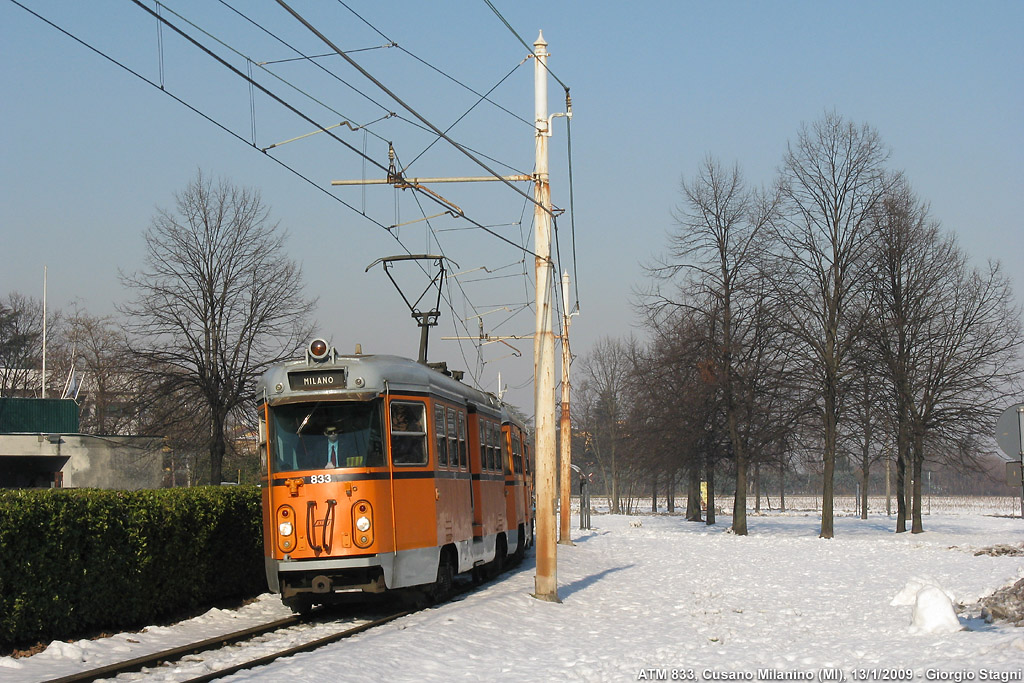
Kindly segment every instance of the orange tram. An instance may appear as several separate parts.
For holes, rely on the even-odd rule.
[[[340,355],[321,338],[310,343],[305,358],[269,368],[258,385],[265,564],[268,585],[296,612],[337,599],[339,594],[356,591],[375,592],[413,587],[439,600],[449,595],[455,574],[472,571],[484,576],[497,574],[506,563],[520,561],[533,537],[533,510],[530,453],[525,429],[496,397],[463,384],[458,376],[405,358],[383,355]]]

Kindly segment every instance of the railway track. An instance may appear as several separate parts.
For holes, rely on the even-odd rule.
[[[314,635],[329,629],[331,622],[330,615],[338,609],[321,608],[308,615],[290,617],[132,659],[49,680],[45,683],[75,683],[115,678],[120,675],[147,670],[153,674],[166,673],[168,679],[181,683],[198,683],[215,680],[245,670],[268,664],[278,659],[312,651],[416,612],[421,607],[410,607],[406,604],[389,610],[383,615],[363,618],[357,617],[344,624],[344,628],[322,635]],[[312,634],[309,640],[286,647],[274,646],[274,651],[240,661],[233,657],[230,663],[218,664],[216,655],[211,656],[208,664],[205,657],[230,646],[250,646],[257,651],[260,640],[280,632],[280,639],[286,640],[288,631],[305,625],[312,625],[306,632]],[[449,602],[478,588],[480,584],[466,583],[454,586]],[[211,671],[194,676],[187,671],[198,663],[215,668]]]
[[[325,610],[319,610],[307,616],[293,616],[200,641],[50,680],[46,683],[76,683],[115,678],[120,675],[152,669],[154,673],[165,671],[178,682],[198,682],[214,680],[244,670],[267,664],[277,659],[314,650],[410,614],[416,610],[405,608],[374,618],[356,618],[344,624],[345,628],[322,635],[316,635],[297,645],[282,648],[278,647],[272,652],[238,662],[221,665],[213,657],[215,670],[196,676],[181,671],[181,677],[173,676],[172,671],[202,660],[202,655],[209,654],[230,646],[258,642],[262,638],[278,633],[283,634],[302,625],[320,623],[318,627],[309,629],[309,634],[324,630],[323,626],[329,623],[324,620]]]

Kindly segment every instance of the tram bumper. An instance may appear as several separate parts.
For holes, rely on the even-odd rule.
[[[265,558],[265,567],[269,590],[281,594],[284,599],[305,593],[323,594],[337,592],[382,592],[393,584],[393,556],[389,554],[376,554],[364,556],[295,560],[281,560],[273,558]]]

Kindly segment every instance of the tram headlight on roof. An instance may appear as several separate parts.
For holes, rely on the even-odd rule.
[[[363,532],[368,531],[371,525],[370,520],[365,516],[361,516],[356,521],[356,527],[358,531]]]
[[[325,339],[318,338],[311,341],[308,348],[309,354],[312,359],[319,362],[327,359],[330,352],[330,346]]]

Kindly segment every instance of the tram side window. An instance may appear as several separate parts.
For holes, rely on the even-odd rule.
[[[437,453],[437,457],[439,466],[444,467],[448,467],[448,459],[445,420],[445,407],[441,405],[435,405],[435,444]]]
[[[466,470],[469,466],[468,451],[466,421],[466,417],[464,413],[458,412],[458,430],[459,450],[460,466]]]
[[[425,465],[427,461],[425,422],[425,406],[418,402],[392,402],[390,406],[391,424],[391,438],[392,460],[395,465]]]
[[[522,460],[520,434],[513,432],[512,441],[513,471],[517,474],[522,474]]]
[[[459,464],[456,417],[456,411],[452,408],[447,408],[447,426],[448,446],[450,461],[452,468],[458,468]]]
[[[484,471],[490,469],[489,460],[489,452],[488,441],[487,439],[489,434],[488,429],[489,425],[485,420],[479,420],[479,439],[481,459],[481,467]]]
[[[268,427],[265,414],[261,414],[259,418],[258,429],[258,447],[260,459],[260,470],[261,476],[266,477],[268,473],[267,445],[268,441]]]
[[[500,473],[502,469],[501,460],[501,450],[500,446],[501,436],[501,432],[500,425],[489,423],[489,440],[491,463],[491,469]]]
[[[495,469],[495,464],[493,444],[493,426],[491,422],[481,421],[481,451],[484,462],[484,467],[491,472]]]

